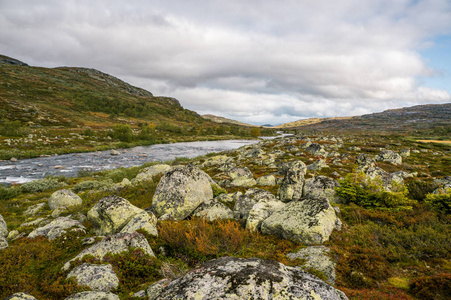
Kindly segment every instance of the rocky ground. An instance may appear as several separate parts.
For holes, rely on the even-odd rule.
[[[19,299],[445,299],[451,294],[450,251],[451,156],[449,146],[419,143],[412,140],[373,136],[310,136],[296,135],[199,158],[96,173],[73,179],[49,178],[1,190],[0,223],[0,299]]]

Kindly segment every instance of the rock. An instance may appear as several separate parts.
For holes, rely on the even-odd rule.
[[[265,190],[252,188],[252,189],[247,190],[245,194],[240,196],[236,202],[233,211],[235,219],[247,219],[250,211],[254,205],[260,201],[266,200],[269,201],[275,201],[276,199],[274,195],[269,192]]]
[[[262,222],[261,229],[262,233],[275,235],[281,238],[287,239],[291,241],[308,245],[317,244],[321,244],[328,240],[330,235],[334,229],[341,229],[341,222],[337,217],[335,211],[326,199],[302,199],[302,200],[290,202],[281,209],[274,212],[274,213]]]
[[[294,200],[299,200],[302,196],[303,187],[304,183],[304,179],[307,168],[305,164],[301,161],[295,161],[288,164],[284,164],[285,167],[282,168],[285,174],[284,178],[279,188],[278,193],[279,199],[284,202],[288,202]]]
[[[381,161],[393,164],[398,165],[402,164],[402,157],[397,153],[391,150],[384,150],[379,154],[377,155],[376,159],[377,161]]]
[[[8,233],[7,225],[2,215],[0,215],[0,237],[5,237],[9,234]]]
[[[229,203],[236,202],[243,193],[239,191],[238,192],[232,193],[226,194],[228,193],[222,194],[220,195],[215,198],[217,200],[225,203]]]
[[[304,150],[314,156],[321,156],[325,157],[327,156],[327,152],[326,151],[322,145],[315,143],[313,143],[311,144]]]
[[[218,201],[214,199],[208,203],[204,203],[199,206],[194,212],[194,216],[200,217],[209,221],[220,220],[231,219],[235,218],[232,210],[223,204]]]
[[[27,227],[31,226],[33,227],[39,225],[43,223],[46,223],[43,225],[50,223],[50,221],[48,219],[40,217],[32,221],[24,223],[21,224],[20,227]]]
[[[159,280],[159,281],[152,284],[147,288],[146,293],[149,300],[154,300],[159,299],[158,297],[161,292],[170,282],[170,280],[165,278],[166,279]]]
[[[37,300],[37,298],[36,298],[30,294],[23,292],[18,292],[20,293],[16,293],[4,299],[7,300]]]
[[[259,177],[257,180],[257,185],[262,186],[272,186],[276,185],[276,180],[274,176],[275,175],[264,175],[266,176]]]
[[[409,157],[411,153],[410,149],[402,149],[400,152],[400,156],[403,158]]]
[[[84,250],[80,253],[74,258],[69,261],[63,266],[62,270],[65,271],[70,268],[70,262],[74,261],[77,259],[82,259],[85,255],[89,255],[93,256],[102,260],[107,253],[115,254],[124,252],[129,251],[130,248],[136,248],[141,249],[144,253],[154,257],[154,254],[145,236],[139,233],[133,232],[135,233],[120,233],[103,238],[102,240],[88,248]]]
[[[300,259],[305,260],[305,263],[300,267],[306,270],[312,268],[323,273],[327,277],[326,281],[334,286],[336,277],[335,268],[335,263],[331,259],[329,255],[330,249],[323,246],[309,246],[301,249],[297,252],[287,254],[288,257],[293,260],[297,258]]]
[[[49,207],[53,210],[59,207],[64,207],[69,208],[79,206],[82,204],[82,199],[76,194],[72,191],[67,189],[63,189],[55,192],[50,196],[48,203]]]
[[[203,202],[207,202],[213,198],[213,194],[210,177],[204,172],[198,168],[192,165],[176,168],[166,173],[161,179],[156,189],[153,199],[152,208],[158,217],[166,214],[170,215],[173,219],[181,220],[187,217]]]
[[[120,154],[120,152],[116,150],[111,150],[110,153],[110,155],[115,156],[121,155]]]
[[[149,299],[155,300],[176,299],[313,299],[346,300],[345,294],[329,285],[312,275],[296,268],[286,266],[278,262],[255,258],[243,259],[232,257],[223,257],[206,262],[203,266],[189,272],[182,277],[172,281],[158,293]]]
[[[34,216],[41,210],[45,207],[46,203],[39,203],[35,205],[33,205],[27,208],[27,210],[23,212],[23,215],[26,216]]]
[[[131,181],[127,178],[123,178],[123,180],[119,183],[114,184],[111,189],[114,190],[118,190],[128,187],[132,186],[132,185]]]
[[[88,211],[87,216],[88,220],[92,222],[95,230],[98,235],[106,235],[116,233],[118,232],[136,215],[143,212],[143,210],[133,205],[126,199],[116,196],[108,196],[101,199]]]
[[[320,170],[323,168],[325,168],[329,167],[324,159],[320,159],[307,166],[307,170],[311,171],[315,171]]]
[[[13,230],[9,232],[7,238],[8,242],[9,241],[15,240],[18,236],[19,238],[20,232],[17,230]]]
[[[66,300],[120,300],[120,298],[116,295],[112,293],[108,292],[92,291],[87,291],[85,292],[81,292],[70,296],[65,299]]]
[[[253,176],[252,172],[246,167],[241,167],[239,168],[238,167],[231,169],[228,173],[229,177],[230,175],[231,181],[230,186],[241,187],[251,187],[256,185],[257,183]]]
[[[359,156],[358,154],[356,161],[358,165],[358,167],[357,171],[365,171],[369,168],[371,167],[375,167],[376,160],[374,157],[374,156],[367,154],[360,154]]]
[[[133,183],[145,181],[152,181],[153,177],[159,175],[161,175],[171,170],[173,168],[169,165],[165,164],[157,164],[146,168],[133,179]]]
[[[275,211],[283,208],[286,204],[279,200],[274,197],[268,197],[261,200],[255,204],[253,206],[249,212],[248,217],[246,223],[246,229],[253,231],[260,230],[261,223]]]
[[[156,237],[158,236],[157,225],[157,219],[153,213],[151,212],[142,211],[134,216],[132,218],[122,229],[121,232],[133,233],[134,232],[140,229],[145,231],[149,234]]]
[[[217,166],[232,162],[234,160],[225,155],[218,155],[216,156],[211,157],[207,159],[206,159],[204,163],[202,163],[202,168],[210,167],[213,166]]]
[[[7,239],[5,237],[1,236],[0,237],[0,250],[3,249],[7,248],[9,246],[8,243]]]
[[[9,160],[12,162],[16,162],[19,160],[17,158],[13,157]]]
[[[53,240],[67,233],[67,229],[73,228],[72,231],[77,230],[84,231],[86,228],[78,221],[71,219],[67,217],[59,217],[48,224],[42,227],[40,227],[32,231],[28,236],[28,238],[34,238],[40,236],[45,236],[48,240]]]
[[[303,190],[303,198],[313,198],[311,199],[319,198],[326,198],[329,202],[336,203],[342,203],[341,198],[336,195],[335,187],[339,186],[339,183],[331,178],[321,175],[305,180],[305,184]]]
[[[100,265],[83,263],[83,264],[73,269],[67,276],[67,278],[75,277],[78,284],[90,287],[92,290],[97,291],[109,292],[111,290],[117,288],[119,284],[119,280],[117,276],[113,270],[112,265],[108,264],[104,265]]]

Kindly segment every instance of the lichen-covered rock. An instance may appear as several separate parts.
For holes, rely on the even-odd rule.
[[[115,254],[125,252],[130,250],[130,248],[136,248],[141,249],[144,253],[154,257],[154,254],[145,236],[139,233],[133,232],[135,233],[120,233],[103,238],[102,240],[88,248],[84,250],[80,253],[74,258],[69,261],[63,266],[63,270],[68,270],[70,267],[70,262],[71,262],[77,259],[82,259],[85,255],[89,255],[93,256],[102,260],[107,253]]]
[[[201,203],[209,201],[213,198],[213,194],[210,177],[204,172],[198,168],[192,165],[182,167],[176,168],[166,173],[161,179],[156,189],[153,199],[152,208],[156,213],[157,217],[164,215],[168,215],[172,218],[178,220],[186,219]]]
[[[256,185],[257,183],[253,176],[252,172],[246,167],[238,167],[231,169],[228,173],[228,174],[231,179],[230,186],[241,187],[251,187]]]
[[[400,156],[404,158],[409,157],[411,153],[410,149],[402,149],[400,152]]]
[[[59,207],[64,207],[69,208],[79,206],[82,204],[82,199],[76,194],[72,191],[67,189],[63,189],[55,192],[50,196],[48,203],[49,207],[53,210]]]
[[[200,217],[209,221],[220,220],[231,219],[235,218],[232,210],[223,204],[218,201],[214,199],[213,200],[206,203],[201,204],[194,212],[194,216],[199,217]]]
[[[284,208],[282,207],[286,205],[282,201],[278,200],[274,197],[268,197],[261,200],[255,204],[253,206],[249,212],[247,221],[246,222],[246,229],[253,231],[260,230],[261,223],[275,211]]]
[[[231,203],[237,201],[242,194],[243,196],[243,193],[239,191],[238,192],[232,193],[228,193],[222,194],[216,197],[215,199],[224,203]]]
[[[336,203],[340,203],[341,201],[340,197],[337,196],[335,189],[339,184],[337,181],[325,176],[320,175],[320,176],[313,177],[306,180],[304,185],[303,192],[303,198],[313,198],[311,199],[319,198],[325,198],[329,200],[329,202]]]
[[[236,202],[233,211],[235,219],[247,219],[250,211],[254,205],[260,201],[266,200],[269,201],[275,201],[276,199],[274,195],[269,192],[265,190],[252,188],[252,189],[247,190],[245,194],[240,196]]]
[[[295,161],[288,164],[283,164],[282,171],[285,176],[279,188],[278,193],[279,199],[284,202],[288,202],[294,200],[299,200],[302,196],[304,181],[305,174],[307,169],[306,165],[301,161]]]
[[[30,294],[23,292],[18,292],[20,293],[16,293],[4,299],[7,300],[37,300],[37,298],[36,298]]]
[[[119,280],[117,276],[113,270],[112,265],[108,264],[100,265],[83,263],[83,264],[73,269],[67,276],[67,278],[75,277],[78,284],[90,287],[92,290],[97,291],[109,292],[110,291],[117,288],[119,284]]]
[[[402,164],[402,158],[399,154],[394,151],[390,150],[384,150],[379,154],[377,155],[376,159],[377,161],[381,161],[393,164],[398,165]]]
[[[120,300],[120,298],[116,295],[112,293],[108,292],[92,291],[87,291],[85,292],[81,292],[70,296],[65,299],[66,300]]]
[[[272,186],[276,185],[276,180],[274,176],[275,175],[264,175],[266,176],[259,177],[257,180],[257,184],[261,186]]]
[[[326,157],[327,155],[327,153],[324,147],[321,145],[317,143],[312,143],[304,150],[312,155],[317,156],[321,156]]]
[[[68,229],[84,231],[85,227],[78,221],[67,217],[59,217],[48,224],[42,227],[40,227],[32,231],[28,236],[28,238],[34,238],[38,236],[45,236],[48,240],[53,240],[65,234]]]
[[[108,196],[101,199],[88,211],[87,216],[88,220],[92,222],[95,230],[98,235],[106,235],[116,233],[120,231],[134,216],[144,211],[143,210],[133,205],[126,199],[116,196]]]
[[[133,233],[134,232],[140,229],[143,230],[149,234],[154,236],[158,236],[157,223],[157,219],[153,213],[151,212],[142,211],[131,218],[131,220],[122,228],[121,232]]]
[[[134,183],[146,181],[152,181],[153,177],[157,175],[161,175],[171,170],[173,168],[169,165],[165,164],[157,164],[144,169],[144,170],[137,175],[132,181]]]
[[[7,248],[8,246],[8,242],[6,238],[2,236],[0,236],[0,250],[3,249]]]
[[[327,278],[327,282],[333,285],[335,284],[336,275],[335,268],[335,264],[332,260],[328,254],[330,251],[330,249],[323,246],[310,246],[301,249],[297,252],[287,254],[288,257],[293,260],[297,258],[300,259],[305,260],[305,263],[300,267],[306,270],[312,268],[324,274]]]
[[[231,257],[223,257],[218,259],[209,261],[199,268],[189,272],[182,277],[172,281],[158,293],[154,296],[149,298],[153,300],[178,299],[259,299],[295,299],[316,300],[320,299],[329,300],[347,300],[345,294],[314,276],[301,270],[283,265],[279,262],[255,258],[243,259]]]
[[[166,279],[159,280],[159,281],[152,284],[147,288],[146,293],[148,299],[158,299],[158,297],[162,290],[171,282],[169,279],[165,278]]]
[[[334,229],[341,229],[341,222],[337,217],[334,209],[330,205],[327,199],[303,199],[290,202],[281,209],[276,211],[262,222],[261,229],[262,233],[275,235],[282,238],[295,242],[309,245],[316,244],[321,244],[328,240],[330,235]]]
[[[25,216],[34,216],[41,210],[45,207],[46,203],[39,203],[35,205],[33,205],[27,208],[28,209],[23,212],[24,217]]]
[[[8,233],[7,225],[2,215],[0,215],[0,237],[5,237],[9,234]]]
[[[204,163],[202,163],[202,167],[204,168],[206,167],[217,166],[232,162],[233,160],[233,159],[225,155],[217,155],[206,159]]]
[[[307,170],[311,171],[315,171],[320,170],[323,168],[325,168],[329,167],[324,159],[320,159],[307,166]]]

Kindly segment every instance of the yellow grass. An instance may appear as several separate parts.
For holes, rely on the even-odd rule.
[[[418,140],[418,142],[429,143],[438,143],[447,144],[451,144],[451,141],[435,140]]]

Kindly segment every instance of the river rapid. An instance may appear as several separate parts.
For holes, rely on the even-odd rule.
[[[236,149],[243,146],[257,143],[260,140],[226,140],[224,141],[206,141],[151,145],[119,150],[119,155],[111,155],[111,151],[69,154],[20,160],[15,162],[9,161],[0,161],[0,184],[6,185],[22,183],[52,175],[71,177],[76,176],[78,172],[84,170],[97,171],[122,167],[128,167],[137,166],[147,162],[172,160],[180,157],[192,158],[210,153]]]

